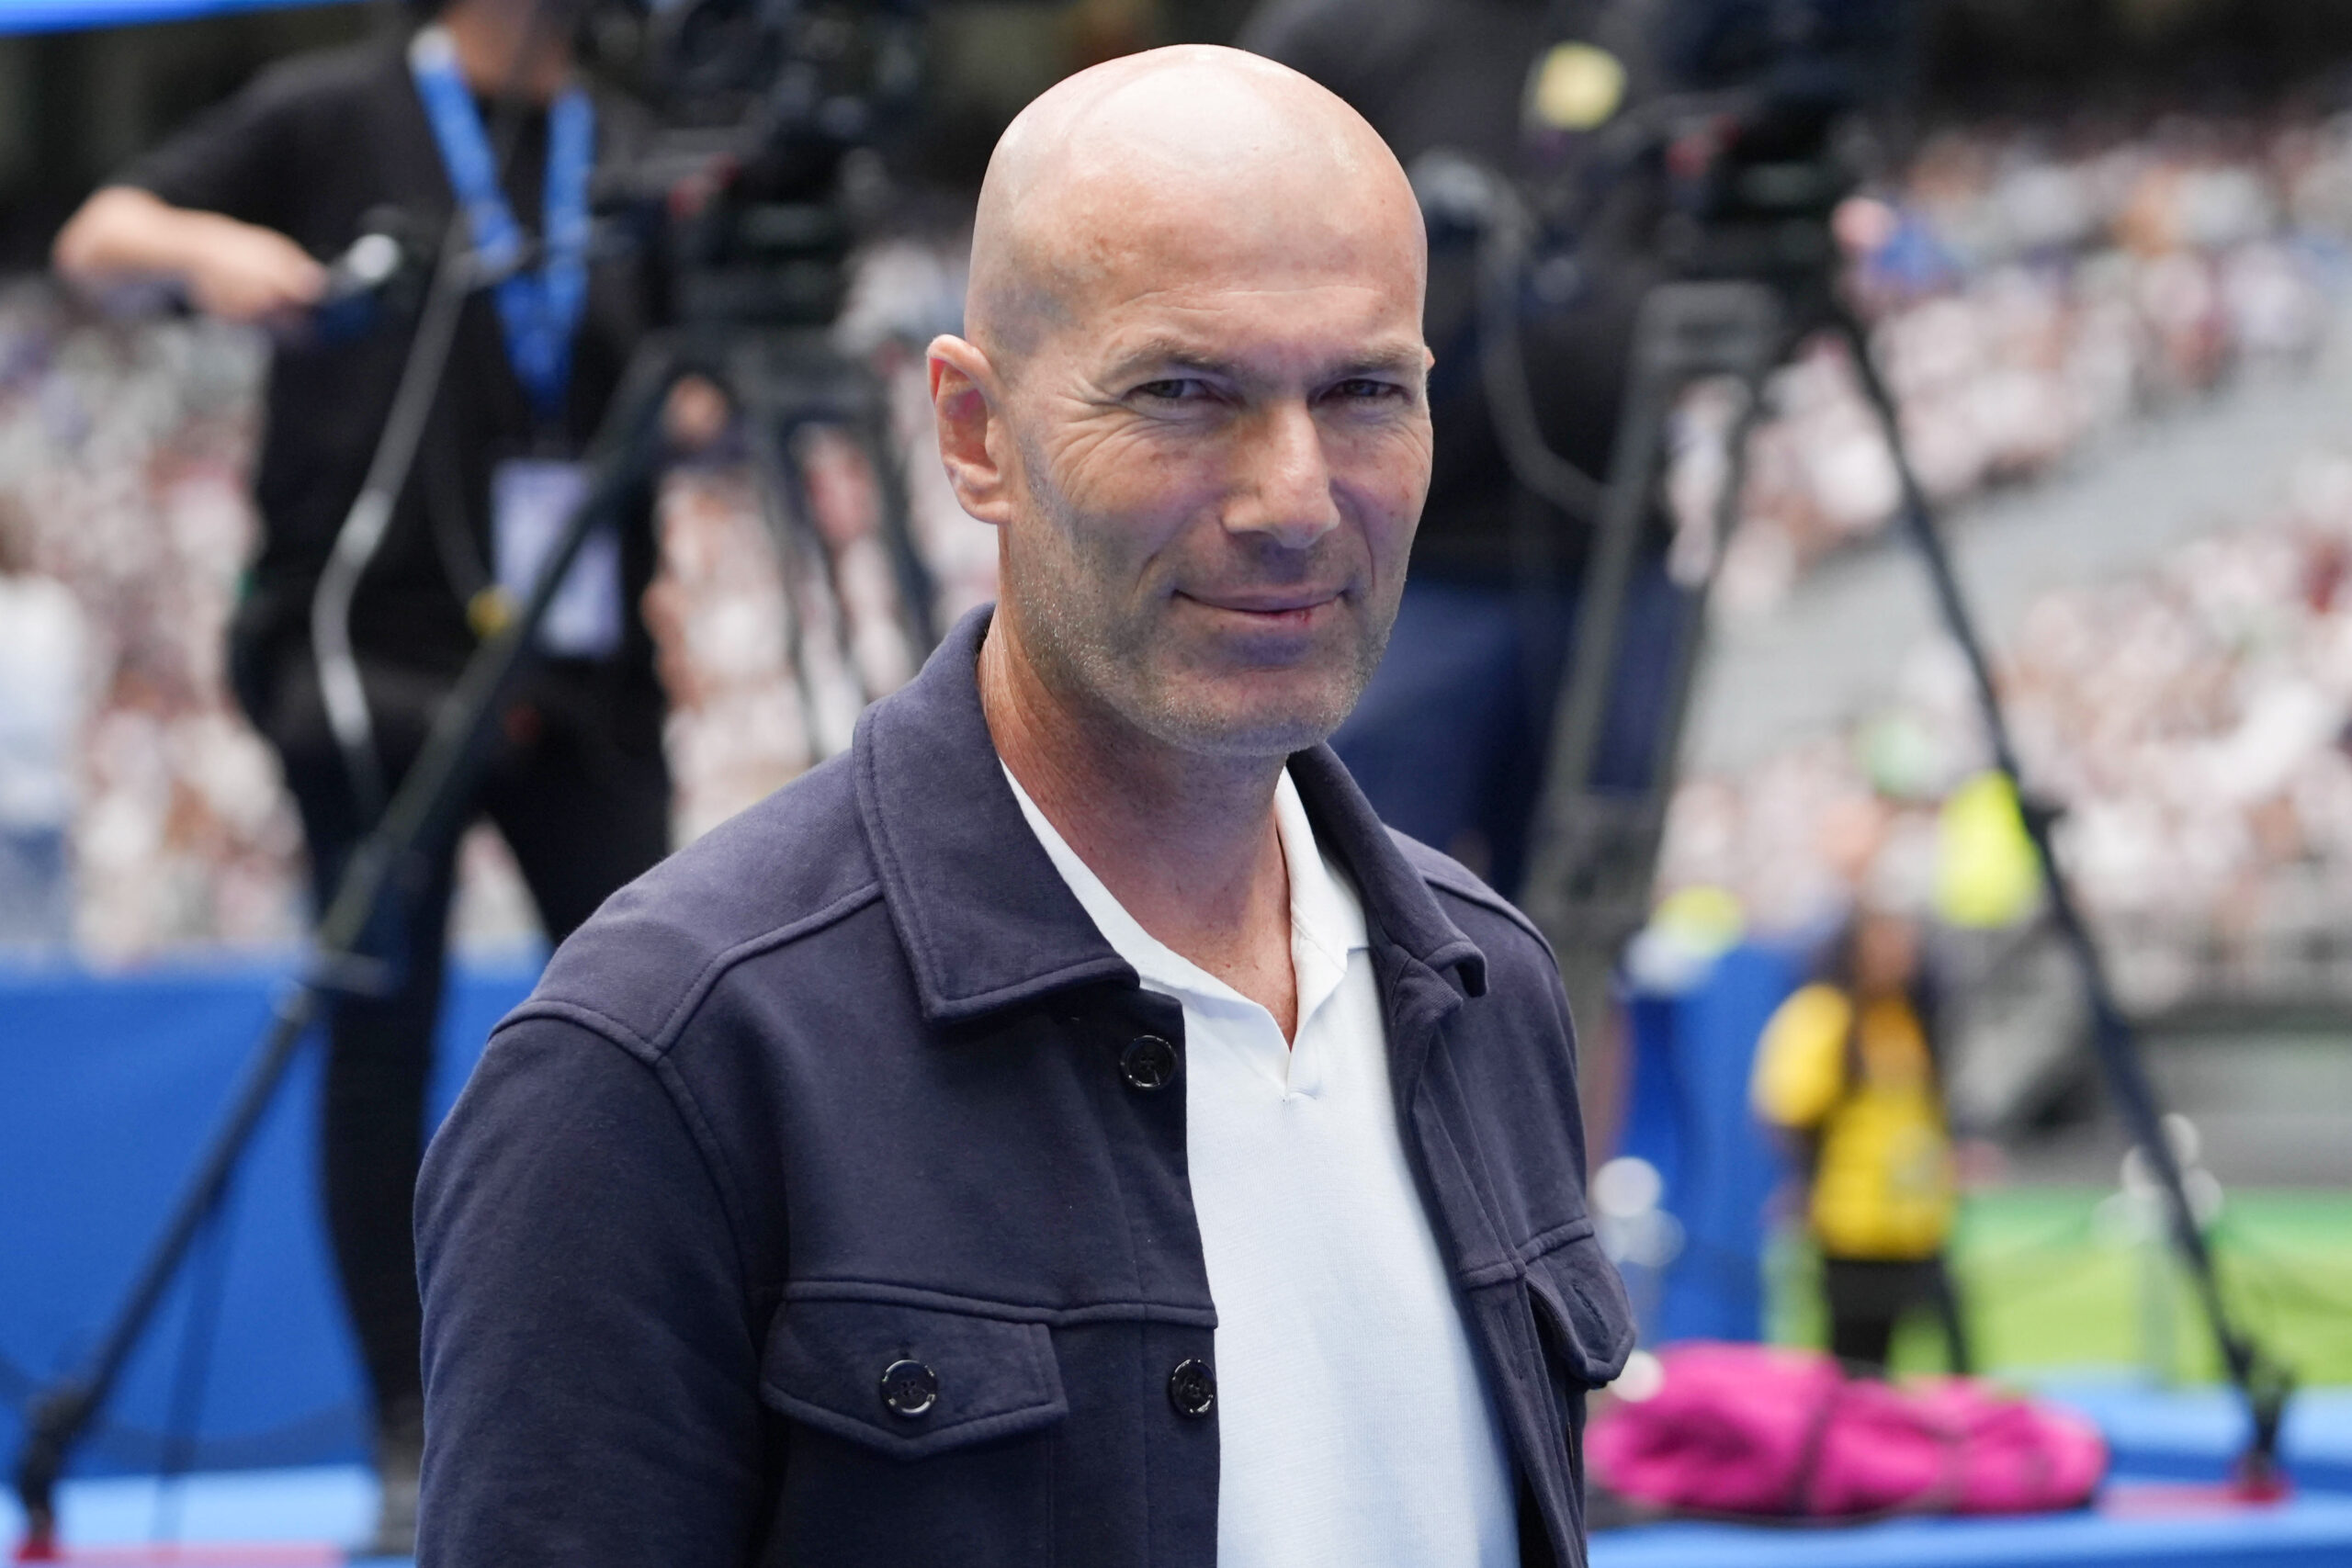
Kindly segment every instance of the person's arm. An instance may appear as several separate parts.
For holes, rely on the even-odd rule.
[[[1793,1132],[1810,1131],[1822,1123],[1844,1090],[1846,1044],[1853,1021],[1853,1008],[1841,990],[1819,982],[1798,989],[1773,1012],[1762,1033],[1752,1071],[1750,1101],[1766,1122]]]
[[[59,234],[51,252],[56,269],[70,283],[99,296],[152,290],[158,285],[179,289],[193,307],[240,322],[277,321],[314,305],[326,286],[326,271],[293,235],[306,235],[300,219],[317,201],[322,171],[313,165],[318,148],[334,143],[322,124],[351,112],[348,72],[323,76],[317,57],[299,56],[277,63],[141,155],[83,204]]]
[[[52,248],[53,265],[62,277],[84,291],[100,296],[158,281],[176,284],[198,310],[237,322],[253,323],[283,320],[317,303],[328,277],[323,265],[284,234],[221,214],[176,207],[135,186],[105,186],[89,197],[62,230]]]
[[[758,1522],[774,1494],[757,1383],[765,1327],[750,1302],[714,1151],[695,1136],[669,1072],[569,1020],[538,1016],[502,1028],[427,1156],[416,1200],[427,1431],[420,1516],[419,1568],[732,1568],[753,1558]]]

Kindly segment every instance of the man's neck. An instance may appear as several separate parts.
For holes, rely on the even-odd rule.
[[[562,6],[561,0],[459,0],[444,11],[439,21],[451,39],[462,73],[472,91],[486,96],[512,96],[540,104],[549,103],[571,80],[572,62],[564,26],[555,14]]]
[[[1038,808],[1130,916],[1152,937],[1268,1010],[1287,1039],[1296,1032],[1296,991],[1290,956],[1290,883],[1274,813],[1274,796],[1284,760],[1207,758],[1161,742],[1099,712],[1080,712],[1046,682],[1021,651],[1007,623],[1000,617],[982,646],[978,674],[982,707],[998,753]]]

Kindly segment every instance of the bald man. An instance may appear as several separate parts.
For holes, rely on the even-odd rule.
[[[429,1158],[418,1201],[428,1407],[423,1563],[1166,1568],[1484,1568],[1584,1562],[1579,1432],[1585,1391],[1613,1377],[1631,1342],[1626,1303],[1587,1217],[1571,1028],[1551,957],[1521,916],[1451,861],[1384,830],[1325,745],[1379,661],[1430,472],[1423,238],[1408,185],[1375,134],[1338,99],[1281,65],[1198,47],[1116,61],[1063,83],[1023,112],[995,152],[977,224],[967,332],[931,347],[940,455],[962,505],[999,534],[1001,602],[962,623],[914,682],[865,715],[853,748],[628,888],[559,951],[535,996],[505,1021]]]

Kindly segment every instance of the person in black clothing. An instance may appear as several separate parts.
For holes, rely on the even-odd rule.
[[[399,37],[281,62],[91,197],[56,241],[59,271],[87,289],[165,280],[206,312],[278,329],[254,488],[264,535],[231,630],[232,683],[250,717],[276,749],[306,830],[315,893],[322,908],[369,822],[326,716],[310,628],[314,588],[364,479],[411,345],[413,321],[343,342],[300,330],[326,281],[324,265],[389,209],[431,245],[453,211],[450,137],[513,138],[501,181],[506,213],[527,236],[553,227],[549,197],[585,197],[582,130],[596,162],[624,158],[643,130],[625,103],[575,86],[568,18],[546,0],[453,0],[419,45]],[[505,464],[577,457],[603,415],[655,301],[639,266],[559,246],[551,232],[544,270],[524,277],[524,313],[488,291],[468,300],[414,468],[352,602],[348,625],[386,784],[397,784],[477,645],[520,543],[507,540],[492,502]],[[570,582],[586,627],[549,650],[503,716],[503,741],[475,803],[504,833],[556,942],[667,851],[669,793],[652,645],[633,607],[656,567],[650,490]],[[409,890],[400,928],[386,937],[390,988],[338,999],[331,1015],[322,1154],[327,1213],[343,1287],[373,1393],[385,1495],[378,1546],[401,1551],[412,1537],[422,1407],[412,1212],[456,846],[433,845],[426,885]],[[425,75],[430,66],[446,90],[435,119]],[[484,244],[479,200],[468,200],[475,244]]]
[[[1385,821],[1474,863],[1506,896],[1521,892],[1555,710],[1570,650],[1590,530],[1519,486],[1506,463],[1479,373],[1474,247],[1434,235],[1425,333],[1438,358],[1430,388],[1436,446],[1430,492],[1390,650],[1364,699],[1333,743]],[[1426,152],[1449,151],[1507,175],[1542,183],[1570,178],[1586,142],[1539,116],[1532,83],[1554,46],[1566,39],[1632,36],[1625,0],[1269,0],[1247,23],[1239,43],[1315,78],[1350,103],[1380,131],[1409,170]],[[1580,238],[1573,290],[1523,324],[1522,348],[1540,427],[1549,446],[1591,476],[1608,474],[1639,300],[1659,273],[1650,254],[1645,186],[1628,181]],[[1663,528],[1645,540],[1626,607],[1616,680],[1600,741],[1595,784],[1628,792],[1648,788],[1677,641],[1687,623],[1687,603],[1666,575]],[[1619,50],[1640,86],[1639,51]]]

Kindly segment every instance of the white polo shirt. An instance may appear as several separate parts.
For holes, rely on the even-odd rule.
[[[1217,1321],[1214,1359],[1221,1449],[1217,1563],[1228,1568],[1511,1568],[1520,1562],[1508,1451],[1447,1273],[1404,1154],[1390,1088],[1385,1027],[1360,901],[1341,872],[1323,856],[1288,772],[1279,781],[1275,815],[1289,876],[1298,1023],[1295,1044],[1284,1040],[1271,1013],[1146,933],[1060,837],[1007,769],[1023,812],[1075,897],[1148,989],[1178,999],[1183,1010],[1188,1160],[1192,1190]]]

